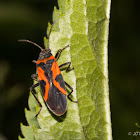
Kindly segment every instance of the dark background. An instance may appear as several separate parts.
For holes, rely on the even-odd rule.
[[[50,22],[52,23],[52,17],[53,7],[58,5],[57,4],[56,0],[26,0],[22,1],[16,0],[4,0],[0,2],[0,44],[1,48],[0,61],[0,140],[15,140],[21,134],[20,129],[20,122],[26,123],[24,115],[24,108],[27,107],[28,95],[29,91],[28,89],[32,84],[32,80],[30,77],[31,74],[35,73],[35,64],[31,63],[33,59],[37,59],[39,51],[37,47],[32,47],[27,42],[26,44],[17,42],[18,39],[28,39],[36,42],[43,47],[43,38],[46,33],[47,23]],[[140,88],[139,84],[140,74],[140,31],[139,27],[140,23],[140,13],[139,8],[140,2],[135,0],[118,0],[112,1],[111,12],[110,26],[109,43],[109,63],[110,91],[111,113],[112,117],[113,139],[116,140],[136,140],[140,139],[140,136],[135,137],[131,135],[130,137],[127,132],[135,132],[140,130],[135,126],[135,122],[140,124],[140,108],[139,110],[140,102]]]

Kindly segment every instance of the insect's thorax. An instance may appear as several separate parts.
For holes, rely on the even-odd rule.
[[[49,58],[45,58],[41,60],[37,60],[36,66],[37,68],[37,70],[41,71],[42,74],[49,74],[47,75],[52,76],[52,65],[55,63],[57,63],[55,58],[52,54]]]

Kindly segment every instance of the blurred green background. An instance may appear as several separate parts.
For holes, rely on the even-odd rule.
[[[50,22],[52,23],[52,17],[53,7],[58,5],[56,0],[26,0],[22,1],[16,0],[0,0],[0,44],[1,48],[0,63],[0,140],[15,140],[21,134],[20,127],[20,121],[27,125],[24,113],[24,108],[27,107],[28,102],[28,98],[29,88],[32,83],[31,74],[35,73],[35,64],[31,63],[33,59],[37,59],[39,51],[37,47],[32,47],[27,43],[20,43],[16,41],[19,39],[28,39],[34,41],[39,45],[43,46],[43,38],[46,33],[47,23]],[[116,140],[136,140],[140,139],[140,136],[135,137],[131,135],[130,137],[127,132],[134,132],[139,131],[135,124],[136,123],[140,123],[140,108],[139,110],[140,102],[140,88],[139,84],[140,74],[140,54],[139,56],[140,48],[140,31],[139,27],[140,23],[140,12],[139,8],[140,2],[135,0],[131,0],[127,1],[118,0],[116,1],[112,1],[111,12],[110,26],[109,45],[109,70],[111,113],[112,117],[113,139]]]

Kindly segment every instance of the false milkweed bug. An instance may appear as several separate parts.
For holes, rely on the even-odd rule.
[[[76,102],[78,101],[74,101],[69,97],[73,91],[73,89],[68,83],[64,81],[60,71],[60,67],[61,68],[67,65],[68,65],[66,72],[75,68],[70,69],[71,62],[67,62],[59,66],[58,67],[57,60],[61,53],[65,48],[69,47],[69,45],[68,45],[62,49],[59,49],[57,52],[55,56],[53,56],[49,47],[49,37],[51,32],[52,26],[53,28],[54,23],[53,23],[50,29],[48,37],[47,49],[44,49],[35,43],[31,41],[27,40],[18,40],[18,41],[31,43],[41,49],[41,51],[40,53],[37,61],[33,60],[34,63],[36,63],[37,73],[32,75],[31,76],[33,80],[37,81],[37,83],[31,86],[30,89],[31,92],[39,104],[40,105],[40,109],[36,116],[39,114],[42,108],[42,106],[35,94],[33,90],[35,87],[40,86],[41,92],[44,100],[46,104],[50,111],[52,111],[55,115],[59,116],[63,115],[66,111],[67,107],[67,97],[68,97],[71,101]],[[67,94],[65,86],[66,86],[72,91],[67,95]]]

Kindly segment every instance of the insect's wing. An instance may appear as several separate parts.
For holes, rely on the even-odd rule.
[[[52,60],[48,60],[45,65],[43,62],[39,63],[38,67],[37,71],[38,69],[39,82],[41,90],[44,100],[45,101],[47,106],[52,112],[58,116],[60,116],[64,114],[67,108],[67,99],[65,86],[63,78],[60,71],[59,67],[57,63],[52,61]],[[51,63],[52,62],[52,65]]]
[[[50,84],[49,81],[49,77],[46,75],[45,75],[43,70],[42,70],[39,66],[37,70],[38,70],[39,83],[42,95],[45,101],[46,101],[48,97],[48,93]]]
[[[48,94],[48,98],[46,104],[47,102],[48,107],[52,112],[58,116],[60,116],[64,114],[67,108],[67,96],[64,94],[55,86],[54,85],[53,83],[50,83],[49,93]]]
[[[44,80],[39,80],[39,83],[41,91],[43,97],[46,96],[44,95],[48,93],[45,93],[45,89],[46,91],[45,87],[47,86],[48,82],[47,82]],[[48,85],[48,86],[49,86],[50,85]]]

